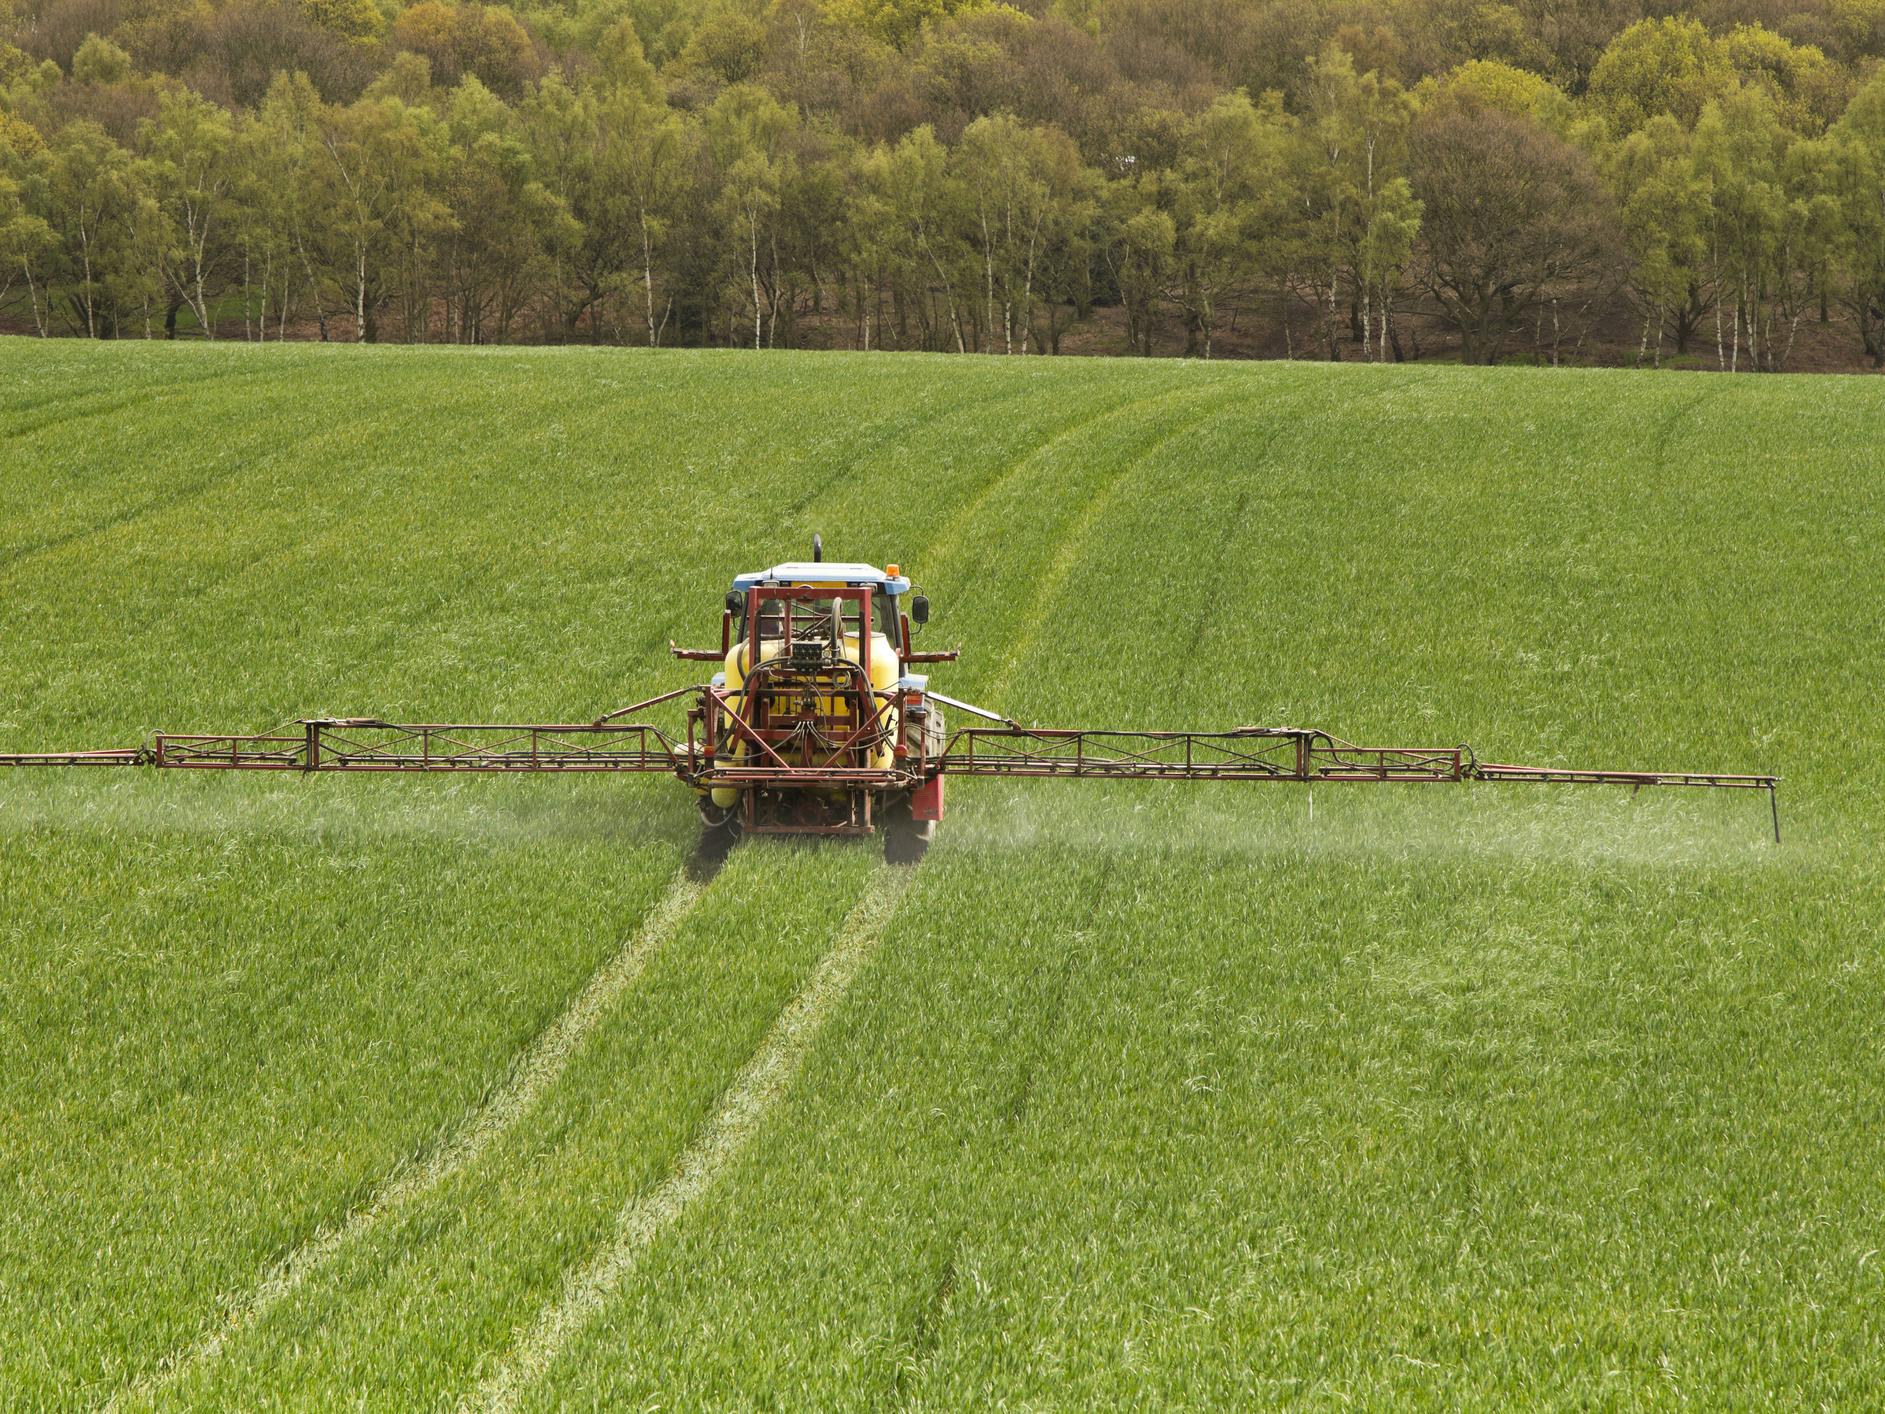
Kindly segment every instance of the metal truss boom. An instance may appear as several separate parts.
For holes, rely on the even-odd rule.
[[[762,734],[740,714],[746,698],[707,685],[677,690],[581,724],[402,724],[371,718],[313,718],[294,723],[300,730],[255,735],[158,733],[142,748],[0,755],[0,766],[147,766],[168,769],[399,773],[666,773],[696,787],[910,790],[941,776],[1245,782],[1606,784],[1766,790],[1778,842],[1777,776],[1579,769],[1480,762],[1471,748],[1360,746],[1315,729],[1250,726],[1222,732],[1029,728],[975,708],[978,714],[1006,725],[959,728],[932,754],[926,754],[920,733],[899,739],[888,766],[844,764],[858,738],[887,732],[904,707],[921,707],[922,695],[912,690],[869,692],[878,704],[860,706],[845,738],[814,747],[804,727]],[[619,718],[692,694],[685,734]],[[754,749],[732,752],[703,722],[720,722]],[[797,761],[780,753],[787,743],[804,746]],[[772,689],[753,688],[755,703]]]

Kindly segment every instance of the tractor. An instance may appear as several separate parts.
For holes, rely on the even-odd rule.
[[[881,830],[888,859],[912,863],[923,854],[944,811],[944,772],[927,766],[943,757],[944,709],[928,692],[928,678],[913,667],[956,658],[956,652],[917,652],[913,634],[928,620],[928,602],[895,565],[823,562],[821,540],[815,536],[813,559],[737,576],[726,596],[719,650],[670,649],[676,657],[720,664],[687,716],[700,810],[709,829],[753,833],[862,835]]]

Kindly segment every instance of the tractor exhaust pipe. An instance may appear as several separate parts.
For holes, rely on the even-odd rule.
[[[815,533],[813,537],[812,558],[814,563],[822,562],[823,555],[822,536]]]

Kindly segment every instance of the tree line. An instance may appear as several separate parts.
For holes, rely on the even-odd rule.
[[[1598,338],[1643,364],[1678,356],[1734,370],[1786,368],[1805,324],[1835,328],[1878,367],[1885,358],[1885,0],[1841,0],[1780,16],[1632,17],[1625,0],[1585,6],[1427,3],[1081,0],[1025,8],[938,0],[612,0],[539,10],[428,0],[228,0],[219,7],[143,0],[0,0],[0,320],[41,335],[500,342],[527,340],[1052,353],[1104,311],[1112,349],[1212,357],[1231,335],[1290,356],[1400,360],[1445,348],[1470,361],[1586,359]]]

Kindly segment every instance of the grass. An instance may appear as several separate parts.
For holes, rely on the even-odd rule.
[[[118,346],[0,340],[0,750],[128,744],[152,728],[263,729],[301,714],[574,721],[690,679],[665,643],[705,641],[731,573],[802,553],[816,529],[835,555],[904,564],[936,606],[929,640],[966,649],[937,685],[1042,724],[1322,726],[1354,740],[1475,745],[1493,760],[1781,772],[1787,844],[1774,850],[1754,797],[1493,788],[1287,791],[959,781],[937,844],[753,1125],[719,1144],[715,1120],[822,969],[879,867],[867,848],[744,845],[572,1040],[567,1062],[512,1116],[508,1077],[667,898],[694,831],[684,794],[662,780],[312,780],[66,771],[1,777],[0,1382],[15,1403],[477,1405],[579,1279],[677,1174],[711,1160],[516,1390],[524,1407],[1354,1402],[1371,1405],[1878,1404],[1881,1153],[1879,769],[1880,384],[1853,378],[692,353]],[[291,1289],[257,1307],[270,1274],[318,1249]]]

